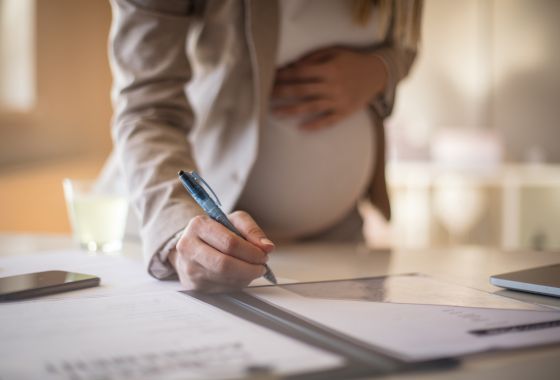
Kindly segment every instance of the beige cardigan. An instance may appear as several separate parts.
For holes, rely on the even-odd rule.
[[[268,109],[269,95],[274,77],[278,21],[278,3],[274,0],[215,0],[199,1],[177,0],[112,0],[113,20],[110,36],[110,59],[114,80],[112,96],[115,111],[112,129],[114,151],[104,171],[105,183],[125,183],[132,207],[138,217],[145,261],[158,260],[157,252],[200,211],[177,179],[177,170],[200,170],[219,195],[225,212],[233,209],[258,153],[260,128]],[[384,171],[385,153],[382,120],[391,112],[396,85],[408,72],[416,53],[415,46],[404,48],[393,41],[390,21],[384,44],[373,48],[385,62],[389,71],[389,85],[384,96],[372,101],[372,114],[377,120],[377,165],[369,190],[369,198],[388,219],[390,214]]]

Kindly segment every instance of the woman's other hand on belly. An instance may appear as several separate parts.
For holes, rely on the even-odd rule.
[[[354,112],[367,106],[370,101],[380,94],[386,87],[388,74],[384,62],[373,53],[338,47],[330,47],[313,52],[297,61],[277,70],[272,95],[272,114],[278,117],[297,117],[303,120],[301,127],[310,130],[314,130],[335,124]]]

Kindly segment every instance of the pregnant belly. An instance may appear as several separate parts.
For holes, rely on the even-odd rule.
[[[296,239],[319,232],[339,222],[354,206],[364,192],[373,173],[374,141],[372,122],[367,110],[363,110],[355,113],[338,124],[316,131],[306,131],[298,129],[297,122],[270,118],[268,124],[262,131],[258,157],[238,203],[238,208],[249,212],[270,237],[283,240]]]

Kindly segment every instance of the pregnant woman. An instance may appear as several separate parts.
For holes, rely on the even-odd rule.
[[[242,287],[266,272],[264,267],[275,241],[296,241],[314,239],[334,241],[360,241],[362,223],[355,204],[366,197],[389,219],[390,211],[384,175],[385,156],[383,119],[390,114],[398,82],[406,76],[416,55],[420,27],[421,5],[420,1],[358,0],[215,0],[202,1],[112,0],[111,63],[114,79],[113,99],[115,112],[112,130],[114,148],[103,177],[112,179],[106,183],[125,183],[139,229],[149,273],[162,280],[177,275],[185,288],[207,290]],[[224,209],[245,240],[203,214],[176,179],[178,170],[198,171],[220,197]]]

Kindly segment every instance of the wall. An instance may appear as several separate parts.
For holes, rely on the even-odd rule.
[[[69,233],[70,229],[62,187],[63,178],[94,178],[102,166],[104,157],[94,157],[82,157],[71,160],[52,161],[44,165],[35,164],[2,171],[0,173],[0,231],[5,232],[62,233]]]
[[[0,112],[8,110],[12,111],[27,111],[34,106],[35,98],[35,0],[0,0]]]
[[[492,124],[501,131],[511,158],[518,160],[545,160],[560,163],[560,48],[560,0],[494,0],[492,38],[492,81],[493,93]]]
[[[560,96],[560,51],[557,47],[560,36],[560,2],[553,0],[426,0],[424,10],[422,50],[409,79],[400,87],[395,112],[389,127],[394,144],[392,152],[394,159],[429,159],[430,143],[436,134],[445,129],[492,130],[498,133],[504,145],[506,158],[513,161],[539,160],[543,158],[552,162],[560,162],[560,137],[558,100]]]
[[[560,161],[560,152],[555,141],[560,141],[560,108],[556,105],[560,95],[560,50],[556,48],[560,27],[556,17],[560,12],[560,2],[555,0],[426,0],[425,5],[422,49],[411,76],[401,87],[392,123],[395,146],[400,147],[399,157],[415,159],[429,159],[429,143],[437,132],[444,128],[466,128],[493,129],[499,131],[506,145],[507,157],[517,161],[542,157],[554,162]],[[110,148],[109,127],[111,110],[108,96],[111,82],[107,59],[107,38],[111,15],[108,2],[99,0],[50,0],[36,2],[36,67],[38,82],[36,108],[28,114],[7,116],[0,113],[0,166],[29,161],[108,152]]]
[[[560,0],[426,0],[423,27],[423,46],[411,75],[400,88],[394,116],[391,121],[392,147],[401,148],[397,156],[412,159],[428,159],[430,144],[441,130],[459,128],[500,131],[510,158],[521,161],[530,156],[534,159],[544,155],[550,161],[560,162],[559,140],[560,100],[560,50],[556,48],[560,25],[556,19],[560,12]],[[64,176],[94,177],[110,148],[109,127],[111,112],[109,93],[111,81],[107,60],[107,39],[111,16],[108,0],[36,0],[36,43],[37,105],[29,114],[0,114],[0,230],[68,231],[60,182]],[[548,214],[539,213],[538,220],[541,224],[550,215],[557,214],[557,195],[540,193],[532,198],[548,199],[555,206],[547,208]],[[400,209],[408,218],[416,212],[407,205],[394,204],[395,215]],[[522,239],[530,241],[535,232],[528,226],[522,226],[529,233]],[[417,224],[411,224],[411,228],[418,232]],[[529,223],[537,224],[527,216]]]
[[[109,1],[93,0],[49,0],[36,2],[36,68],[37,82],[35,107],[28,113],[0,114],[0,170],[10,165],[91,154],[106,154],[110,149],[110,139],[109,128],[111,113],[109,94],[111,81],[107,60],[107,41],[111,15]]]

